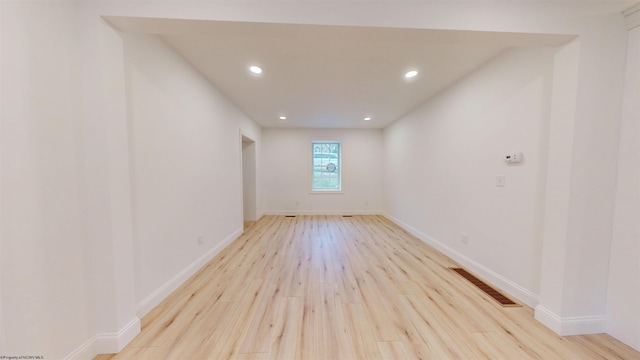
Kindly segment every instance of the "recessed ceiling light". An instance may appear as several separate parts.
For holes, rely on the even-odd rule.
[[[279,116],[279,119],[284,120],[288,119],[287,118],[286,116]]]
[[[404,75],[406,79],[407,78],[412,78],[416,76],[417,76],[418,72],[416,70],[413,70],[409,71]]]
[[[370,121],[371,119],[371,117],[366,117],[365,116],[364,121]]]
[[[250,71],[255,74],[261,74],[263,70],[258,66],[257,66],[253,65],[255,66],[250,66]]]

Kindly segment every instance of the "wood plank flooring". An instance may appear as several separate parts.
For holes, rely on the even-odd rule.
[[[410,235],[382,216],[300,216],[293,218],[267,215],[251,226],[244,233],[157,307],[142,319],[143,331],[118,355],[98,355],[97,360],[136,359],[372,359],[640,359],[640,353],[605,334],[569,337],[558,336],[533,319],[533,310],[527,307],[503,308],[481,291],[448,268],[459,265]]]

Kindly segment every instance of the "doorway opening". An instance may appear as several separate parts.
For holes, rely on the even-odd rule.
[[[254,140],[243,135],[241,137],[242,159],[242,178],[243,200],[243,211],[244,229],[246,229],[257,221],[256,181],[256,148]]]

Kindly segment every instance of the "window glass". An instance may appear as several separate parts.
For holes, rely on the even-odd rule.
[[[337,141],[312,141],[312,191],[341,191],[341,143]]]

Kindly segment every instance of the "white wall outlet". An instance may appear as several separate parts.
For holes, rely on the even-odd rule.
[[[522,162],[523,158],[523,156],[522,152],[518,152],[516,153],[511,153],[506,155],[505,157],[505,161],[508,163],[518,163]]]
[[[504,187],[506,182],[505,175],[497,175],[496,178],[496,186],[499,187]]]
[[[469,238],[468,234],[466,233],[462,233],[461,236],[461,240],[463,244],[468,244]]]
[[[369,202],[367,201],[365,201],[365,206],[368,206],[369,204]]]
[[[296,206],[299,206],[300,205],[299,201],[296,201]]]
[[[205,235],[202,234],[198,235],[197,242],[199,246],[203,244],[204,240],[204,236]]]

